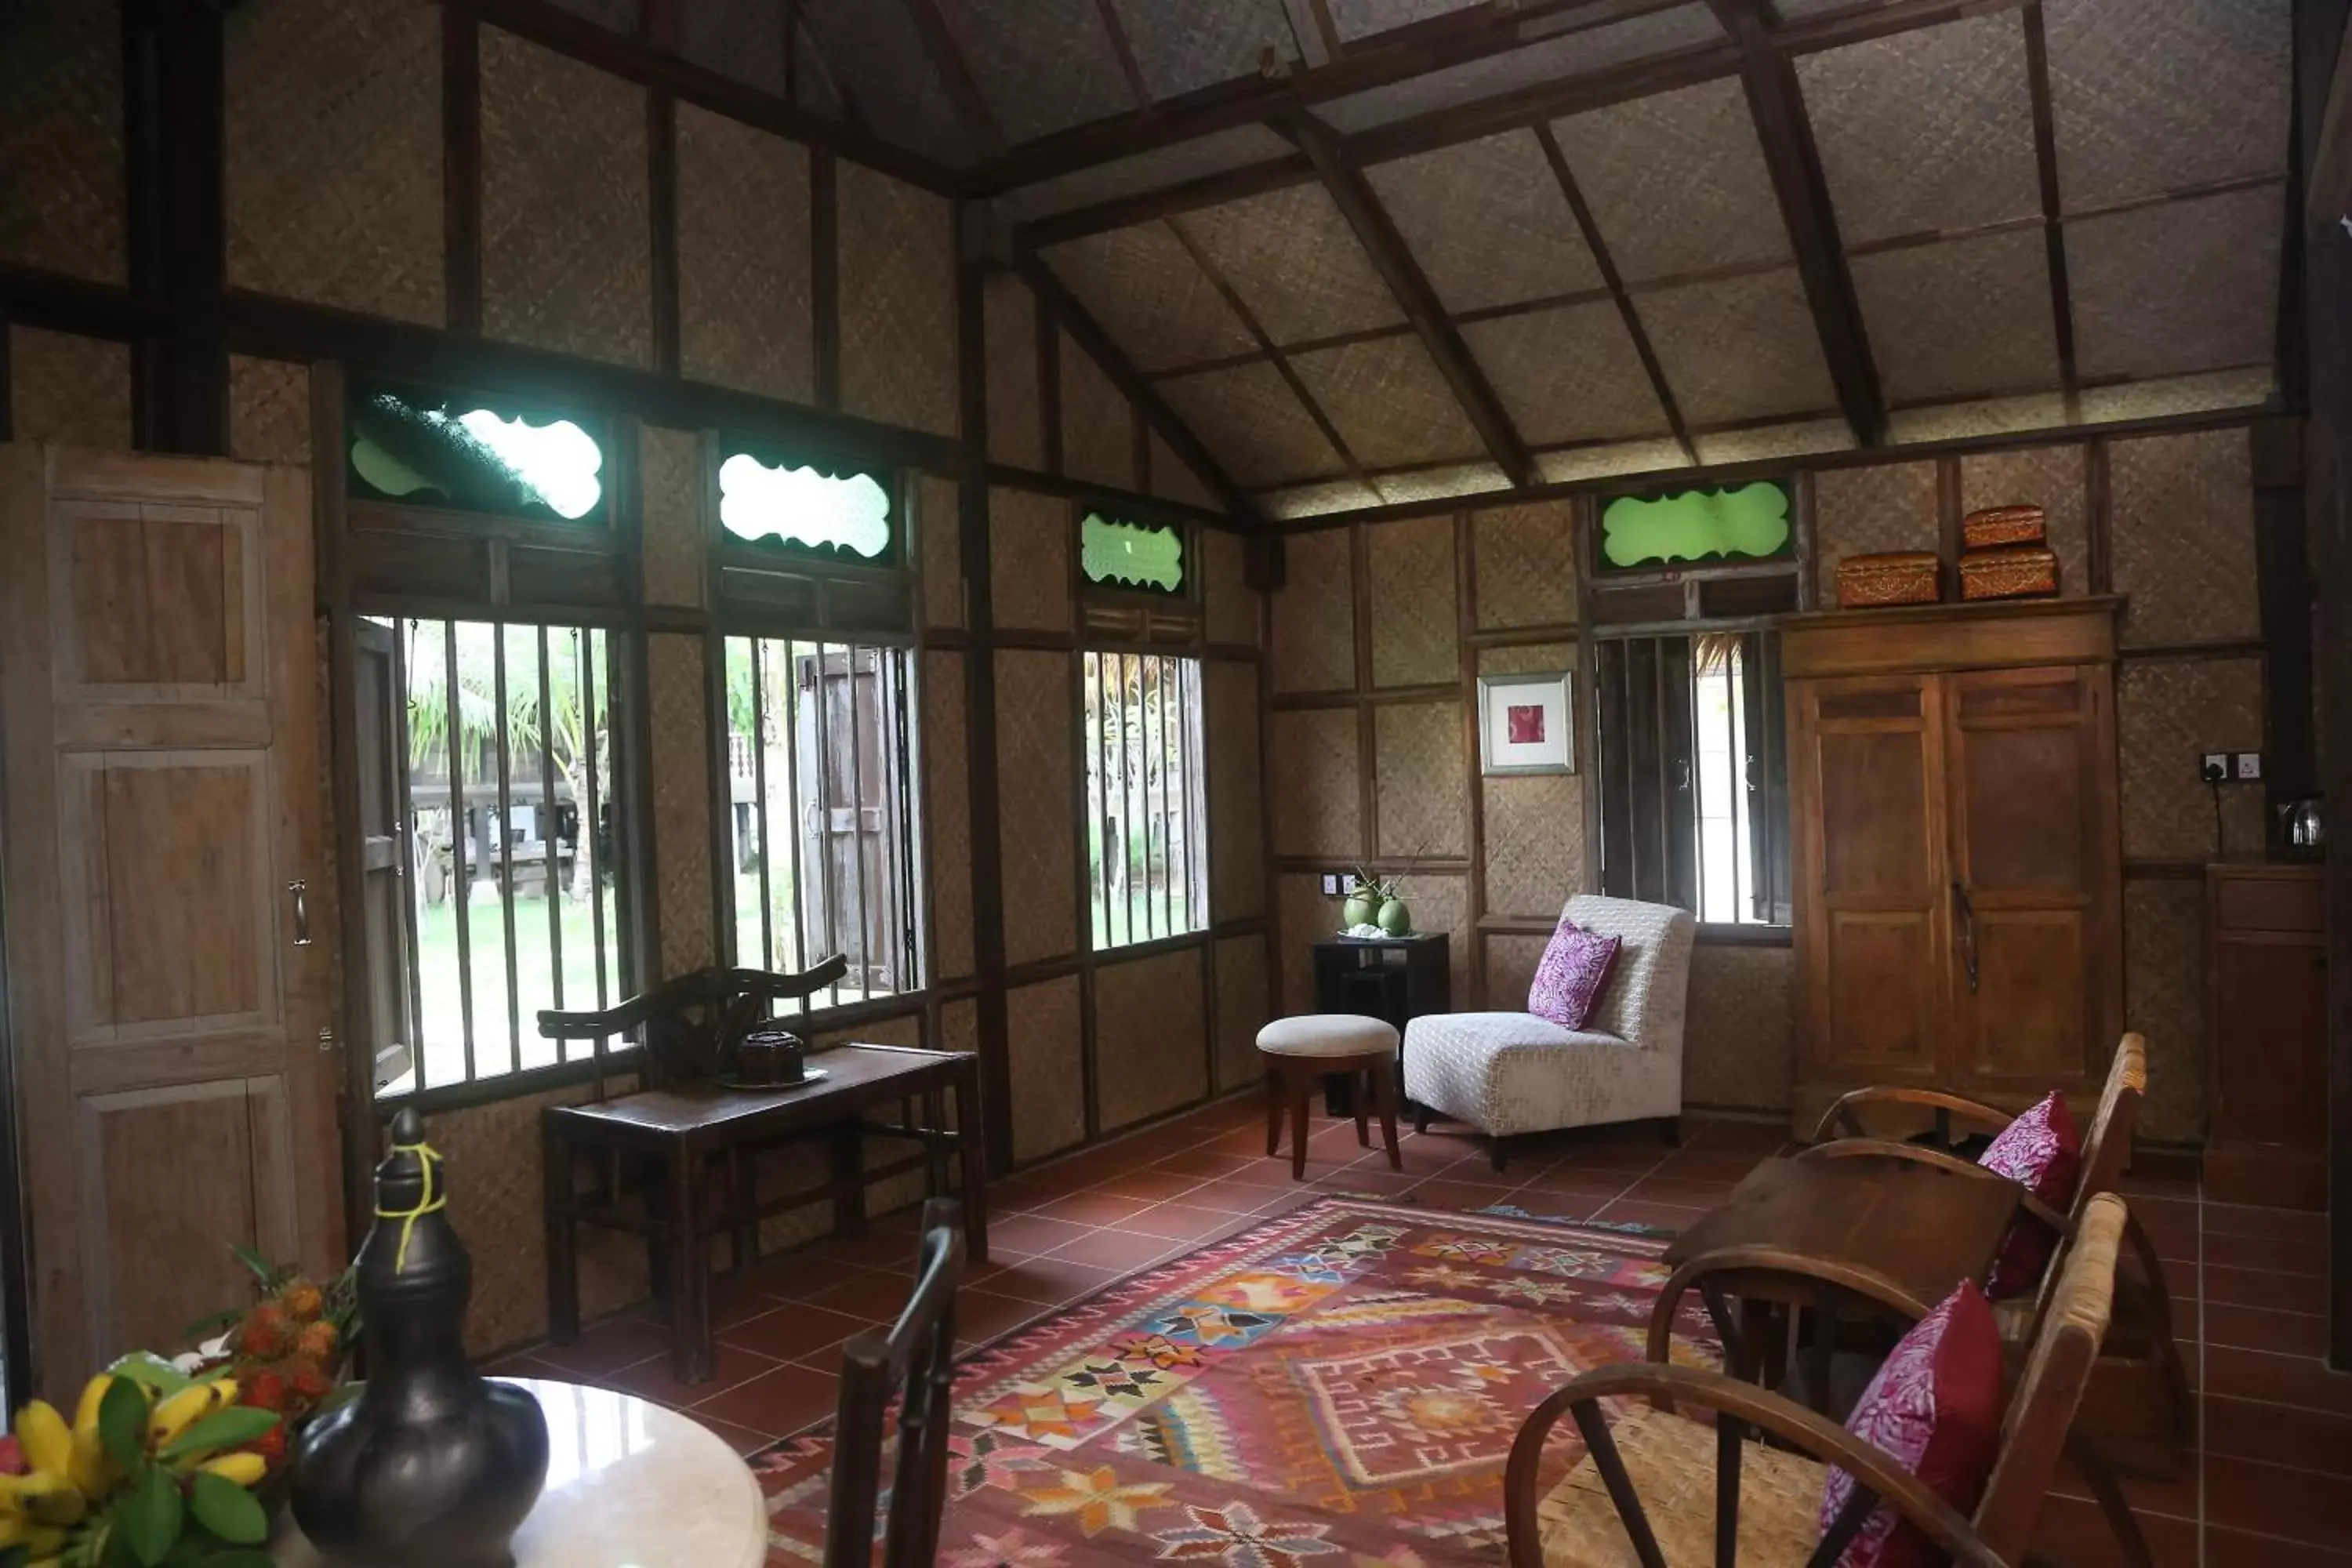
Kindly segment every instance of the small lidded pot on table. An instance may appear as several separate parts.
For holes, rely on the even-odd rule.
[[[804,1078],[806,1048],[800,1037],[787,1031],[774,1028],[754,1028],[746,1035],[739,1048],[739,1074],[743,1083],[784,1086],[799,1084]]]

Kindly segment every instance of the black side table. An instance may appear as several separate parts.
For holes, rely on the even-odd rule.
[[[1450,942],[1446,932],[1423,932],[1400,938],[1360,940],[1333,936],[1311,943],[1317,1011],[1373,1016],[1392,1024],[1402,1036],[1408,1021],[1416,1016],[1450,1011]],[[1327,1112],[1336,1116],[1352,1115],[1352,1104],[1344,1082],[1335,1078],[1327,1084]],[[1402,1089],[1402,1051],[1400,1047],[1397,1068]]]

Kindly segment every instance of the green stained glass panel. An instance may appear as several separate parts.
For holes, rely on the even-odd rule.
[[[1083,521],[1081,534],[1083,571],[1090,582],[1175,593],[1181,589],[1183,579],[1182,541],[1180,532],[1172,527],[1150,527],[1089,514]]]
[[[1694,490],[1655,497],[1622,497],[1609,503],[1602,514],[1602,555],[1607,565],[1619,569],[1669,565],[1683,562],[1761,560],[1787,554],[1791,538],[1789,492],[1780,483],[1759,481],[1733,489]]]
[[[350,490],[354,496],[411,501],[543,521],[581,521],[599,519],[604,501],[602,447],[581,426],[569,418],[508,414],[449,398],[371,388],[356,389],[348,407]]]

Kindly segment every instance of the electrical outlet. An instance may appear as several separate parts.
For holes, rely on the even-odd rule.
[[[2241,752],[2232,754],[2232,777],[2239,782],[2259,782],[2263,776],[2261,753],[2256,752]]]
[[[1342,878],[1339,874],[1326,873],[1321,876],[1321,892],[1328,897],[1338,897],[1342,893]]]
[[[2210,752],[2201,754],[2200,779],[2209,784],[2225,783],[2231,775],[2231,756],[2225,752]]]

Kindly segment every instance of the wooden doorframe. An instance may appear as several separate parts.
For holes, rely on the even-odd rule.
[[[7,945],[7,893],[4,878],[0,878],[0,1351],[5,1351],[5,1401],[10,1408],[21,1403],[20,1394],[34,1386],[29,1282],[33,1261],[30,1249],[28,1197],[21,1161],[16,1049],[10,1019]],[[0,821],[0,855],[5,855],[7,824]]]

